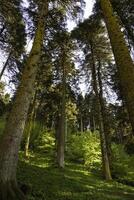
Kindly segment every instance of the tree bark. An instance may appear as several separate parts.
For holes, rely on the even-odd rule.
[[[108,118],[106,108],[104,101],[103,92],[102,78],[101,75],[101,62],[99,59],[98,64],[98,76],[99,92],[99,98],[101,111],[103,124],[103,130],[105,135],[106,143],[107,150],[109,162],[110,167],[110,169],[112,164],[110,163],[112,162],[111,155],[112,157],[111,152],[111,143],[110,130]]]
[[[65,118],[65,150],[67,153],[67,149],[68,135],[68,123],[66,115]]]
[[[127,108],[129,115],[129,117],[133,131],[133,136],[134,134],[134,65],[127,46],[125,40],[123,33],[121,32],[121,28],[120,26],[117,18],[113,11],[111,4],[109,0],[100,0],[103,13],[107,28],[111,43],[115,59],[117,65],[120,82],[120,83],[125,101],[126,101]]]
[[[34,84],[38,68],[38,64],[40,57],[43,43],[44,35],[45,23],[46,25],[45,19],[48,9],[48,5],[47,1],[43,3],[40,2],[39,11],[38,23],[33,44],[33,46],[24,69],[20,85],[18,88],[17,92],[12,109],[9,115],[5,128],[4,132],[3,137],[1,140],[0,147],[0,198],[1,200],[22,199],[24,200],[26,198],[22,195],[19,195],[18,189],[16,178],[16,171],[18,159],[18,153],[23,133],[29,107],[34,88]]]
[[[34,94],[33,102],[32,102],[30,107],[29,108],[29,113],[27,119],[26,125],[25,126],[26,134],[25,149],[24,151],[26,159],[29,155],[29,148],[31,133],[33,125],[34,118],[35,114],[35,110],[36,98],[37,91],[35,91],[35,96]]]
[[[108,155],[107,148],[106,139],[104,131],[103,123],[102,118],[101,107],[99,98],[98,85],[97,80],[96,69],[94,55],[94,50],[92,45],[92,41],[90,44],[91,49],[92,61],[92,72],[93,88],[94,92],[96,96],[97,101],[97,105],[95,106],[97,106],[98,114],[98,120],[100,136],[101,148],[102,157],[102,161],[103,173],[106,180],[112,180],[110,168]]]
[[[65,145],[65,125],[66,115],[65,111],[66,101],[66,76],[65,67],[65,63],[64,63],[65,61],[63,60],[62,65],[63,69],[62,78],[62,104],[61,111],[60,124],[58,136],[57,147],[57,156],[58,166],[62,168],[64,168],[64,161]],[[62,60],[65,56],[63,54],[63,56]],[[64,54],[64,51],[63,53]]]
[[[83,127],[83,119],[81,114],[80,117],[80,131],[82,134],[84,130]]]

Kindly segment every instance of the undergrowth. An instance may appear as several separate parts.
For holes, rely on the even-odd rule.
[[[45,153],[31,153],[29,159],[24,158],[23,152],[20,153],[20,158],[18,170],[18,177],[20,185],[25,185],[29,187],[28,194],[28,200],[130,200],[134,199],[134,188],[126,185],[121,184],[115,181],[109,182],[104,181],[101,176],[94,174],[87,170],[84,165],[72,162],[67,162],[65,168],[66,169],[58,169],[54,163],[54,159],[51,154]]]

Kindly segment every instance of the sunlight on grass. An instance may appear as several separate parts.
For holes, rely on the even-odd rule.
[[[30,186],[31,190],[28,196],[28,200],[130,200],[134,199],[134,188],[118,183],[114,181],[110,182],[103,181],[103,179],[95,174],[93,174],[87,170],[83,165],[72,163],[67,162],[65,169],[61,170],[56,167],[53,162],[55,160],[49,154],[41,153],[43,154],[37,153],[30,153],[29,159],[25,159],[23,152],[20,152],[20,159],[18,171],[18,175],[20,183],[23,183]]]

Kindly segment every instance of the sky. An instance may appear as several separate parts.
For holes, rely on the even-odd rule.
[[[85,0],[86,6],[85,7],[84,14],[84,18],[87,18],[91,15],[93,6],[95,0]],[[68,28],[70,32],[76,25],[76,23],[72,21],[69,21],[68,24]]]
[[[89,16],[90,15],[91,15],[94,2],[96,1],[94,0],[85,0],[86,4],[85,13],[84,14],[84,18],[88,18]]]

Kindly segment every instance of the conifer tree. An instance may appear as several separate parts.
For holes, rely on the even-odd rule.
[[[18,152],[23,132],[29,106],[33,92],[34,88],[33,85],[35,80],[38,67],[38,63],[40,58],[41,52],[44,36],[44,32],[46,20],[45,18],[46,18],[48,10],[48,2],[46,1],[40,1],[38,7],[38,23],[32,48],[24,69],[20,85],[19,85],[12,109],[8,117],[8,118],[3,135],[3,136],[0,143],[0,199],[2,200],[15,199],[19,200],[20,199],[25,199],[24,195],[22,193],[18,188],[16,177],[16,172],[18,157]]]
[[[129,117],[131,124],[134,135],[134,89],[133,91],[134,85],[134,65],[131,57],[125,40],[124,35],[121,31],[121,27],[120,27],[118,19],[114,12],[111,4],[109,0],[100,0],[101,7],[103,12],[103,14],[106,24],[112,47],[115,59],[117,66],[120,83],[121,88],[124,100],[125,100],[127,108],[129,115]]]

